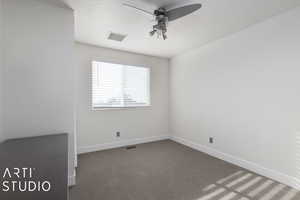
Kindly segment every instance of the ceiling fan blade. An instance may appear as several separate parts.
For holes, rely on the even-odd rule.
[[[154,14],[148,11],[137,7],[126,3],[122,3],[124,4],[122,5],[130,8],[135,9],[135,10],[147,15],[148,15],[148,16],[153,18],[154,16]]]
[[[192,4],[184,6],[169,10],[167,12],[168,21],[172,21],[187,15],[201,8],[203,6],[200,4]]]

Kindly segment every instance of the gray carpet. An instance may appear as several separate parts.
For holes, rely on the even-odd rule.
[[[286,186],[233,165],[200,152],[184,146],[169,140],[163,141],[137,145],[136,149],[128,150],[124,148],[115,149],[85,154],[79,156],[79,166],[77,172],[77,185],[70,189],[70,200],[250,200],[254,199],[265,200],[300,200],[300,195],[297,191]]]

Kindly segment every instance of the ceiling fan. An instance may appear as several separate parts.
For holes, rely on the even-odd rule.
[[[193,12],[194,12],[202,7],[203,6],[199,3],[188,4],[183,6],[173,6],[176,7],[172,9],[168,9],[165,7],[160,7],[152,12],[151,12],[128,3],[123,3],[124,6],[129,7],[148,15],[154,17],[156,24],[152,27],[152,31],[149,32],[150,36],[152,36],[156,34],[158,38],[162,37],[164,40],[167,39],[167,34],[166,36],[167,30],[167,25],[169,21],[173,21],[177,19],[185,16]]]

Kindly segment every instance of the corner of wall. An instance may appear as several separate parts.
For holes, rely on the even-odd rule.
[[[171,126],[172,128],[171,121],[171,87],[170,89],[171,81],[171,62],[172,58],[168,58],[167,60],[168,64],[168,134],[171,138],[172,137],[172,133]]]
[[[2,6],[3,2],[4,1],[0,0],[0,143],[4,141],[5,137],[4,136],[4,131],[3,124],[4,126],[3,119],[3,86],[4,80],[3,82],[4,74],[3,76],[4,70],[4,64],[3,57],[4,59],[3,52],[4,54],[3,35],[3,10]]]

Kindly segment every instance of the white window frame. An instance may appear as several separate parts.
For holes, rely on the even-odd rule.
[[[89,63],[91,63],[90,72],[90,94],[91,110],[93,111],[97,111],[116,110],[123,110],[135,108],[144,108],[151,107],[151,68],[149,67],[138,65],[140,66],[136,65],[123,64],[114,62],[106,61],[93,60]],[[120,65],[124,65],[129,66],[147,68],[148,70],[148,91],[147,89],[148,93],[149,103],[146,105],[136,105],[132,106],[116,107],[94,107],[93,104],[93,79],[92,81],[93,73],[93,62],[104,63],[115,64]]]

